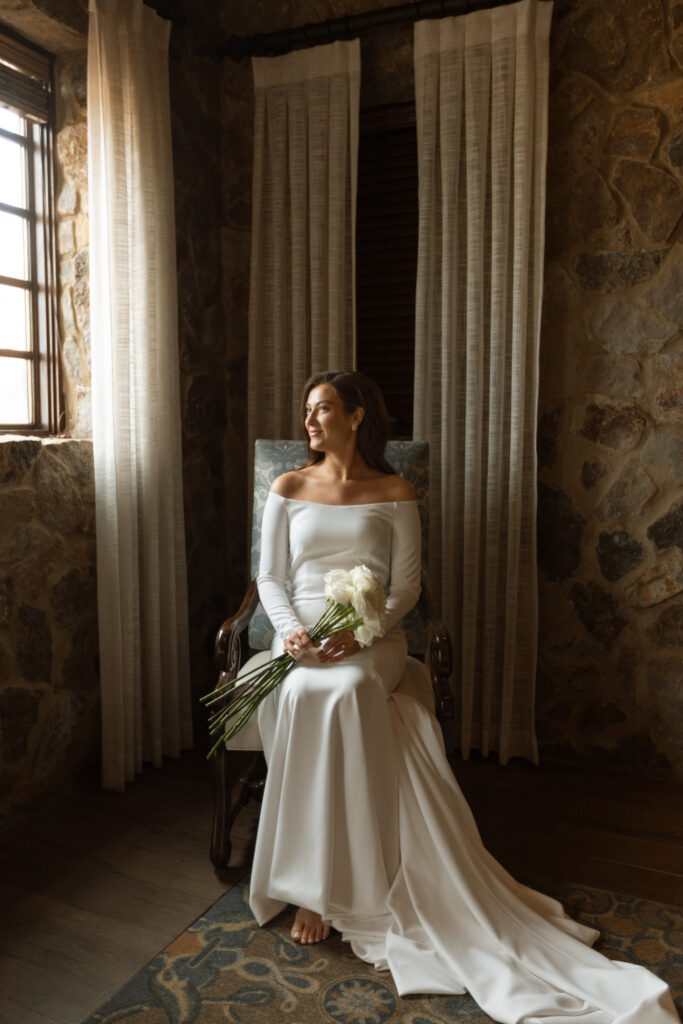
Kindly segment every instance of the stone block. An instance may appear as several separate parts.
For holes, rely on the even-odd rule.
[[[674,550],[663,558],[659,562],[640,577],[632,586],[629,592],[631,600],[640,607],[650,607],[668,600],[683,592],[683,555],[680,550]]]
[[[31,733],[37,722],[42,693],[34,689],[15,687],[9,687],[0,692],[0,753],[6,761],[14,762],[20,760],[26,754]]]
[[[74,476],[85,499],[94,501],[94,463],[92,442],[88,440],[71,440],[61,446],[61,458],[68,469]]]
[[[596,97],[596,91],[587,80],[577,75],[569,74],[550,92],[549,103],[549,129],[551,133],[555,130],[560,132],[592,103]]]
[[[607,474],[607,469],[602,462],[596,459],[591,459],[584,462],[581,469],[581,481],[583,486],[586,490],[590,489],[602,478]]]
[[[657,488],[647,473],[640,465],[636,459],[630,459],[617,479],[607,492],[596,509],[596,514],[601,521],[605,522],[639,515],[643,508],[656,492]]]
[[[661,611],[656,621],[649,631],[649,637],[656,647],[666,649],[670,648],[683,647],[683,600],[678,603],[669,605]]]
[[[586,629],[608,650],[612,649],[619,635],[627,624],[627,620],[622,616],[617,599],[593,581],[586,583],[575,583],[569,594],[569,599],[579,619]]]
[[[549,258],[554,259],[575,245],[586,245],[586,241],[595,231],[615,227],[619,221],[619,206],[607,183],[597,170],[592,169],[581,175],[567,191],[549,193],[546,220],[546,242]]]
[[[619,299],[605,297],[588,307],[583,314],[584,323],[600,345],[607,351],[640,356],[650,353],[658,352],[676,332],[670,325],[630,304]]]
[[[35,497],[33,488],[23,487],[0,492],[0,530],[4,524],[8,525],[19,522],[30,520],[35,513]]]
[[[616,742],[612,748],[598,747],[592,752],[595,763],[623,769],[630,772],[652,776],[670,776],[672,767],[670,760],[647,729],[641,728],[630,733]]]
[[[12,659],[8,650],[0,640],[0,686],[3,686],[12,677]]]
[[[614,156],[626,157],[648,162],[658,146],[661,132],[658,112],[650,108],[642,107],[627,107],[616,114],[611,132],[606,145],[607,152]]]
[[[82,628],[83,620],[89,609],[96,608],[97,604],[96,584],[94,571],[89,572],[79,567],[71,569],[61,577],[52,589],[50,598],[56,621],[63,626]]]
[[[14,598],[15,592],[13,579],[9,576],[0,579],[0,626],[7,625],[10,623],[14,607]]]
[[[644,165],[635,161],[622,160],[617,166],[614,181],[629,207],[631,214],[645,237],[652,243],[666,242],[683,213],[683,189],[680,183],[665,171],[656,167]]]
[[[78,385],[76,389],[76,404],[73,421],[71,425],[71,432],[74,437],[81,438],[90,438],[92,435],[92,399],[90,387]]]
[[[581,71],[590,79],[596,80],[603,86],[612,85],[617,74],[627,60],[628,36],[618,16],[612,7],[603,6],[599,9],[590,9],[579,15],[571,26],[567,43],[566,59],[569,66],[576,70]]]
[[[662,271],[647,289],[645,296],[646,301],[678,327],[683,329],[683,246],[678,245],[673,248],[665,266]]]
[[[83,377],[83,371],[80,351],[77,339],[73,335],[69,335],[66,339],[62,347],[62,356],[63,364],[67,377],[69,381],[80,381]]]
[[[54,694],[36,755],[35,768],[37,776],[42,776],[53,772],[70,747],[74,747],[74,741],[83,728],[83,701],[71,693]]]
[[[657,741],[669,757],[678,760],[683,759],[683,732],[679,724],[683,721],[683,665],[680,659],[669,656],[650,660],[646,667],[648,702]]]
[[[648,423],[646,415],[641,407],[635,403],[620,405],[594,402],[587,405],[579,418],[581,420],[578,432],[589,441],[611,449],[628,450],[633,448],[639,443]]]
[[[0,484],[13,483],[18,483],[22,482],[34,463],[41,451],[41,441],[26,439],[16,440],[0,439]]]
[[[678,479],[683,478],[683,432],[673,426],[659,426],[647,439],[643,447],[641,455],[644,464],[673,475]]]
[[[67,183],[71,184],[76,190],[87,189],[87,176],[88,172],[87,157],[87,126],[85,122],[65,126],[57,133],[56,147],[57,159]]]
[[[547,172],[549,181],[567,181],[571,180],[601,165],[612,113],[611,108],[597,93],[592,102],[570,123],[551,123],[549,135],[548,165]]]
[[[66,286],[73,284],[74,276],[74,271],[73,258],[71,257],[60,260],[59,271],[59,282],[62,289]]]
[[[87,247],[82,249],[76,254],[74,262],[74,273],[75,281],[73,291],[74,304],[81,323],[85,314],[89,314],[89,248]]]
[[[570,277],[559,263],[552,263],[547,265],[544,272],[542,317],[544,322],[551,322],[555,320],[564,320],[570,312],[578,303],[579,295]]]
[[[683,552],[683,502],[678,502],[671,506],[668,512],[648,527],[647,534],[648,538],[654,541],[656,548],[660,550],[676,546]]]
[[[60,304],[62,323],[62,327],[65,332],[72,331],[76,329],[71,289],[67,287],[61,296]]]
[[[683,69],[683,33],[679,32],[673,38],[670,45],[672,55],[677,64],[680,69]]]
[[[77,194],[76,190],[72,184],[68,182],[65,183],[60,191],[57,203],[57,212],[62,215],[75,214],[77,209]]]
[[[90,617],[80,623],[80,628],[72,635],[69,653],[63,664],[61,679],[62,689],[75,690],[97,691],[99,676],[99,657],[98,622],[96,618]]]
[[[10,573],[20,571],[23,586],[42,586],[46,575],[52,563],[63,552],[63,543],[61,538],[51,535],[38,524],[33,522],[18,524],[0,549],[0,563],[5,571]]]
[[[657,0],[610,0],[610,4],[600,3],[592,6],[573,21],[568,35],[565,58],[573,70],[581,71],[591,79],[597,81],[613,96],[627,93],[645,81],[652,82],[667,78],[670,64],[666,46],[666,32],[662,4]]]
[[[61,256],[65,256],[74,252],[75,248],[75,235],[74,224],[72,220],[63,220],[59,223],[58,230],[58,251]]]
[[[597,697],[588,702],[581,712],[578,725],[581,734],[593,737],[597,736],[613,725],[625,720],[627,716],[621,708],[612,701],[604,703],[601,698]]]
[[[33,682],[51,682],[52,668],[52,637],[50,625],[46,613],[41,609],[22,603],[19,608],[17,640],[17,665],[24,679]]]
[[[625,531],[621,530],[612,533],[604,532],[600,533],[596,547],[596,551],[601,571],[604,578],[613,583],[639,565],[643,557],[643,546]]]
[[[585,519],[574,510],[569,495],[562,491],[557,491],[539,482],[538,497],[538,565],[548,580],[561,581],[569,578],[576,570],[580,561],[580,547]]]
[[[669,140],[664,147],[664,154],[670,165],[679,175],[683,177],[683,132],[677,132]],[[683,32],[680,36],[681,44],[681,56],[683,59]]]
[[[557,460],[557,445],[562,416],[562,410],[558,409],[540,416],[538,428],[537,441],[538,459],[540,467],[551,468]]]
[[[630,252],[587,251],[580,254],[575,263],[575,269],[583,289],[588,291],[602,289],[608,293],[624,287],[629,287],[654,276],[667,250],[663,249]]]
[[[81,526],[84,514],[83,503],[80,493],[74,485],[70,474],[61,458],[59,446],[46,445],[37,463],[35,472],[36,490],[36,501],[38,513],[45,524],[61,532],[77,529]]]
[[[651,359],[649,364],[652,386],[654,391],[652,409],[654,417],[659,421],[664,420],[674,422],[683,421],[683,352],[659,355]]]
[[[641,391],[641,378],[640,367],[635,360],[624,354],[598,354],[588,359],[581,359],[579,366],[578,381],[581,391],[591,394],[619,397],[633,397]]]

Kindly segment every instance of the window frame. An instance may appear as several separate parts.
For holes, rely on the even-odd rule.
[[[23,119],[26,127],[25,135],[21,136],[7,129],[0,128],[0,136],[19,142],[26,149],[26,207],[16,207],[0,202],[0,211],[25,218],[27,225],[28,253],[28,279],[0,276],[0,284],[24,289],[29,292],[30,330],[27,349],[0,349],[0,356],[28,360],[31,364],[31,403],[32,423],[0,423],[0,434],[51,435],[59,433],[63,415],[59,337],[57,311],[55,187],[55,164],[54,155],[55,121],[54,56],[0,23],[0,106],[7,108]]]

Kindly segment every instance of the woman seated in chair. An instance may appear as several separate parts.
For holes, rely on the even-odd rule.
[[[258,593],[276,631],[272,654],[288,651],[299,661],[258,711],[268,770],[251,878],[250,903],[258,923],[264,924],[290,903],[298,907],[291,937],[305,945],[325,939],[331,926],[339,930],[359,957],[391,972],[400,994],[468,992],[494,1020],[519,1024],[674,1024],[679,1021],[667,986],[644,968],[609,961],[590,948],[598,933],[568,918],[557,902],[516,882],[484,849],[467,805],[449,769],[436,719],[420,702],[397,691],[408,655],[400,622],[420,595],[420,520],[411,485],[396,475],[384,458],[388,422],[381,393],[370,379],[356,372],[327,372],[310,378],[304,389],[301,415],[311,454],[307,466],[276,478],[264,509]],[[323,577],[330,569],[347,569],[365,563],[388,589],[383,635],[361,650],[351,630],[336,635],[314,649],[307,632],[324,609]]]

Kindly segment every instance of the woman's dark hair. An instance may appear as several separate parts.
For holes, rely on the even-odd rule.
[[[301,421],[305,433],[306,406],[309,394],[313,388],[326,384],[334,387],[342,401],[347,414],[351,414],[359,407],[364,408],[364,418],[357,428],[357,450],[368,466],[373,469],[388,474],[394,474],[395,470],[386,460],[384,453],[389,436],[390,426],[384,399],[380,390],[373,380],[364,374],[356,371],[325,371],[311,376],[304,386],[301,404]],[[312,465],[324,459],[324,453],[312,451],[309,444],[308,449],[309,458],[307,465]]]

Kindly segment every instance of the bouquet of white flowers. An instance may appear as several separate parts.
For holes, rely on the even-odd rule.
[[[324,576],[324,591],[327,603],[322,616],[308,634],[313,644],[317,645],[334,634],[352,629],[356,640],[361,647],[369,646],[375,638],[383,634],[382,622],[386,604],[386,597],[383,587],[372,571],[362,564],[350,570],[332,570]],[[200,699],[208,706],[223,702],[226,697],[232,697],[226,704],[209,715],[209,731],[212,736],[219,735],[207,757],[212,756],[224,742],[237,734],[265,698],[281,681],[297,660],[288,653],[283,653],[266,664],[242,674],[215,689]]]

